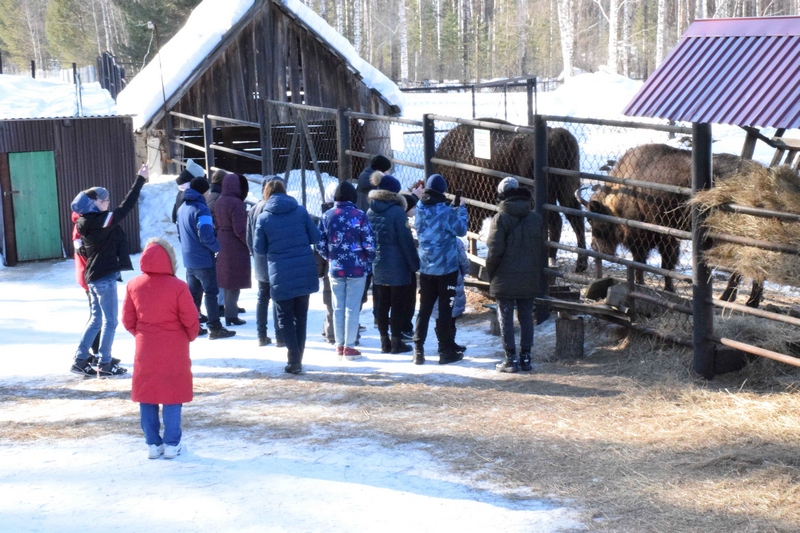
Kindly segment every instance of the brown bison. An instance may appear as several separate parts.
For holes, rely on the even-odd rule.
[[[590,212],[689,231],[691,227],[690,212],[686,203],[687,197],[678,194],[617,184],[606,184],[598,186],[588,202],[581,201]],[[678,149],[664,144],[648,144],[628,150],[611,170],[609,176],[683,187],[691,187],[692,151]],[[680,250],[679,241],[676,237],[615,223],[590,219],[592,237],[591,248],[599,252],[612,255],[620,245],[630,250],[634,262],[645,263],[652,249],[661,255],[663,269],[674,270],[679,260]],[[759,164],[731,154],[714,154],[712,169],[714,180],[723,180],[741,172],[748,165]],[[736,286],[742,277],[735,274],[730,277],[728,286],[722,298],[731,302],[736,297]],[[748,305],[757,307],[762,294],[761,285],[754,284]],[[673,278],[665,277],[664,287],[666,291],[674,292]],[[643,271],[636,269],[635,282],[643,285]]]
[[[516,133],[494,130],[490,130],[491,148],[491,161],[474,157],[474,127],[460,124],[445,135],[434,154],[436,158],[458,162],[515,175],[534,179],[534,135],[529,133]],[[462,189],[464,197],[494,204],[498,179],[492,177],[442,165],[436,165],[436,171],[446,177],[451,191]],[[578,142],[570,132],[562,128],[548,128],[548,166],[576,171],[580,169],[580,155]],[[548,179],[548,203],[580,210],[581,206],[575,194],[580,185],[580,177],[552,175]],[[561,214],[556,212],[547,212],[546,219],[549,239],[554,242],[560,242],[562,226]],[[494,215],[492,211],[471,207],[469,211],[469,226],[472,231],[479,232],[484,219]],[[576,234],[578,247],[586,249],[584,218],[568,214],[567,218]],[[576,271],[585,271],[587,267],[587,257],[579,254]],[[511,124],[499,119],[477,119],[483,121],[504,124]],[[557,250],[549,249],[550,258],[555,260]]]

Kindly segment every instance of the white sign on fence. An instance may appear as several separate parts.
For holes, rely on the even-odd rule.
[[[390,124],[390,142],[392,150],[395,151],[401,152],[405,151],[404,144],[404,131],[402,127],[398,124]]]
[[[491,152],[490,131],[476,128],[474,130],[474,157],[484,159],[491,159]]]

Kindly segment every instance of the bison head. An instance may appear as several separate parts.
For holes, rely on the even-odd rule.
[[[623,231],[623,226],[611,222],[590,218],[589,221],[592,235],[591,248],[597,252],[610,255],[614,255],[618,246],[622,243],[624,238]],[[584,203],[588,211],[599,214],[609,216],[619,216],[615,209],[616,205],[617,197],[612,188],[607,186],[604,186],[596,188],[589,201]]]

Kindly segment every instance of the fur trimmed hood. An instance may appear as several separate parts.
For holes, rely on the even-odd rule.
[[[406,212],[407,208],[407,201],[400,193],[396,193],[388,190],[376,189],[371,191],[370,190],[368,197],[370,201],[385,202],[388,204],[398,203]],[[371,205],[371,208],[375,209]]]
[[[174,276],[177,271],[177,262],[175,252],[172,246],[164,238],[156,237],[148,240],[146,244],[140,260],[140,266],[142,271],[150,274],[169,274]],[[163,255],[159,249],[164,251]]]

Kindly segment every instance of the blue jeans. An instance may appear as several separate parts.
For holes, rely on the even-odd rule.
[[[498,319],[502,335],[503,347],[506,352],[516,352],[513,318],[514,308],[515,304],[517,308],[517,316],[520,326],[520,354],[530,354],[533,346],[534,328],[533,314],[534,304],[534,298],[515,299],[503,298],[497,298]]]
[[[175,404],[163,405],[163,413],[164,431],[162,440],[160,432],[161,425],[159,419],[159,404],[154,404],[140,403],[140,410],[141,426],[145,435],[145,440],[148,445],[159,445],[164,444],[170,446],[175,446],[180,443],[182,434],[181,427],[181,416],[182,404]]]
[[[296,297],[292,299],[280,301],[274,301],[277,311],[277,324],[278,330],[286,346],[289,364],[301,364],[303,356],[306,339],[307,316],[309,304],[309,295]]]
[[[208,318],[208,327],[213,330],[222,328],[219,316],[219,307],[217,303],[217,299],[219,291],[217,284],[216,268],[214,266],[207,268],[186,268],[186,280],[198,311],[204,293],[205,297],[206,314]]]
[[[98,333],[101,333],[100,340],[99,355],[101,364],[111,362],[111,350],[115,335],[115,331],[118,323],[118,302],[116,272],[99,280],[88,283],[91,313],[90,318],[87,324],[75,356],[79,360],[86,361],[89,357],[89,349]]]
[[[258,281],[257,305],[256,310],[256,325],[258,337],[268,337],[268,310],[270,299],[270,285],[268,282]],[[282,338],[279,332],[277,317],[277,306],[273,302],[273,322],[276,333],[276,342],[281,342]]]
[[[353,348],[358,335],[359,319],[361,300],[366,282],[366,277],[350,278],[342,278],[330,277],[334,323],[334,329],[336,345]]]

